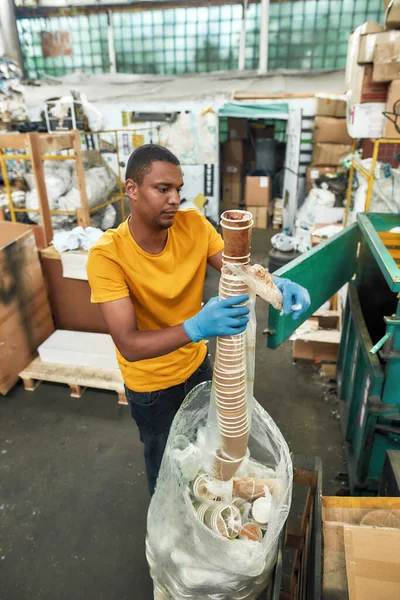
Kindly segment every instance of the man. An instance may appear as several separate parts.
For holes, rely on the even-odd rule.
[[[179,160],[165,148],[151,144],[140,147],[130,156],[126,171],[126,192],[130,200],[131,216],[116,229],[107,231],[90,252],[87,270],[92,293],[92,302],[97,303],[117,349],[118,362],[122,372],[132,416],[137,423],[144,448],[146,469],[150,493],[153,493],[170,427],[174,417],[187,393],[197,385],[212,378],[212,371],[204,339],[217,336],[239,334],[245,330],[248,320],[248,308],[236,305],[247,300],[247,295],[221,301],[214,297],[201,309],[203,288],[207,263],[220,272],[222,265],[223,240],[209,222],[197,210],[178,211],[183,180]],[[295,318],[310,305],[307,290],[284,279],[280,286],[284,296],[284,308],[288,314],[292,304],[302,304],[302,309],[293,313]]]

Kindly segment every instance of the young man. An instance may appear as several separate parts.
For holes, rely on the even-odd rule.
[[[209,222],[197,210],[178,211],[183,180],[179,160],[165,148],[151,144],[140,147],[130,156],[126,171],[126,192],[130,199],[131,216],[116,229],[107,231],[90,252],[87,270],[92,293],[92,302],[97,303],[117,349],[117,356],[124,380],[132,417],[136,421],[144,447],[146,469],[150,492],[153,493],[170,427],[177,411],[188,392],[200,383],[212,379],[212,371],[203,339],[217,336],[239,334],[245,330],[248,320],[248,308],[237,305],[248,299],[246,295],[221,301],[214,297],[201,309],[203,289],[207,263],[220,272],[222,265],[223,240]],[[296,317],[309,307],[309,298],[306,289],[282,279],[281,289],[284,295],[284,307],[289,314],[292,304],[302,304],[302,309],[292,314]]]

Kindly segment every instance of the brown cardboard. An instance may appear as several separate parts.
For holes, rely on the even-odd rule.
[[[344,96],[327,94],[318,94],[316,97],[316,116],[327,116],[339,118],[346,118],[346,100]]]
[[[243,164],[244,159],[243,140],[229,140],[224,143],[223,148],[223,156],[225,165],[233,164],[234,165],[239,165]]]
[[[100,312],[98,305],[90,303],[90,287],[88,281],[67,278],[63,278],[62,269],[61,256],[52,246],[41,252],[41,256],[42,266],[47,286],[52,311],[56,329],[61,329],[99,333],[109,333]]]
[[[358,54],[358,64],[362,65],[364,64],[373,63],[374,54],[375,46],[377,39],[377,33],[372,33],[360,36]]]
[[[369,527],[361,527],[346,525],[344,531],[347,576],[349,593],[349,600],[384,600],[400,598],[400,529]]]
[[[377,39],[374,51],[373,80],[375,82],[385,82],[400,79],[400,63],[399,59],[400,53],[400,31],[387,31],[377,35]]]
[[[342,144],[319,143],[315,143],[313,147],[312,162],[312,166],[338,166],[342,158],[351,151],[351,146]]]
[[[18,380],[20,372],[28,366],[35,356],[38,346],[49,337],[54,330],[54,326],[47,296],[33,231],[29,226],[0,221],[0,393],[6,394]]]
[[[310,191],[313,186],[313,184],[317,179],[323,175],[335,174],[340,168],[332,167],[322,167],[324,166],[317,167],[312,166],[307,168],[306,173],[306,194]]]
[[[385,24],[387,29],[400,29],[400,0],[391,0],[390,4],[388,4],[387,0],[384,0],[386,8],[385,20]]]
[[[400,511],[400,498],[358,497],[334,497],[322,497],[323,542],[324,548],[323,558],[324,562],[323,575],[323,598],[327,600],[349,600],[348,592],[345,553],[344,528],[346,524],[359,526],[366,523],[373,526],[381,526],[388,522],[390,517],[395,517],[394,524],[398,522]]]
[[[338,118],[322,116],[316,116],[314,123],[313,142],[344,144],[351,144],[352,140],[348,134],[346,120],[345,118]]]
[[[375,72],[375,62],[374,65],[369,64],[361,66],[357,65],[357,69],[355,72],[355,76],[350,87],[352,104],[362,103],[386,102],[388,85],[387,83],[380,81],[379,82],[373,81],[373,72]],[[377,44],[374,48],[376,53]]]
[[[228,117],[228,134],[230,140],[246,140],[248,136],[248,120],[243,118],[234,118]]]
[[[247,210],[253,214],[253,228],[258,229],[266,229],[268,225],[268,206],[246,206],[246,210]]]
[[[400,138],[400,80],[396,80],[390,83],[386,108],[384,138]],[[396,118],[395,113],[394,115],[395,109],[399,117]]]
[[[226,209],[238,207],[242,201],[242,165],[225,165],[223,172],[222,201],[222,203]]]
[[[382,32],[384,28],[379,24],[369,21],[368,21],[355,29],[353,33],[349,37],[347,55],[345,77],[346,89],[350,90],[354,81],[359,80],[362,75],[360,71],[361,67],[358,63],[358,59],[360,39],[361,36],[366,34]],[[355,102],[359,102],[359,100],[355,100]]]
[[[270,201],[272,184],[270,177],[253,177],[247,176],[245,184],[245,202],[247,206],[262,206],[267,207]]]

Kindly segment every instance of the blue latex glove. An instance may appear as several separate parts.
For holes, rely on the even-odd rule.
[[[246,301],[250,298],[246,295],[241,295],[221,300],[217,297],[212,298],[202,309],[197,315],[183,323],[186,333],[193,342],[198,342],[206,338],[220,336],[236,335],[245,331],[248,321],[249,308],[245,306],[236,306]]]
[[[292,319],[297,320],[300,316],[300,315],[307,311],[311,303],[310,297],[307,289],[300,285],[293,282],[286,278],[274,277],[274,283],[281,292],[283,296],[283,311],[286,316],[292,314]],[[292,312],[292,306],[295,305],[301,306],[302,307]]]

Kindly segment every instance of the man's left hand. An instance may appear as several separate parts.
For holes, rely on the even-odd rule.
[[[274,282],[276,286],[282,294],[283,298],[283,311],[286,316],[292,314],[292,319],[297,320],[300,316],[300,315],[306,312],[310,306],[311,302],[310,296],[306,288],[289,280],[290,279],[284,278],[274,277]],[[296,307],[296,309],[292,311],[292,307]]]

